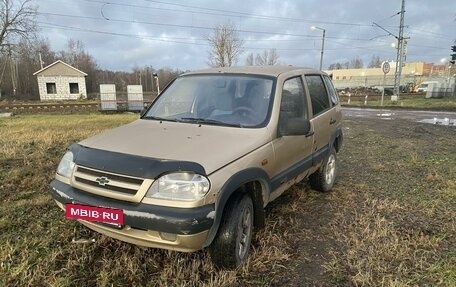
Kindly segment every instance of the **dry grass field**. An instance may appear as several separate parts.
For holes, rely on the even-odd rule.
[[[305,181],[295,186],[267,208],[267,220],[265,228],[256,232],[252,246],[252,253],[247,264],[234,271],[217,270],[212,266],[208,253],[204,251],[189,254],[142,248],[117,241],[91,231],[76,222],[65,219],[63,213],[51,199],[48,188],[59,160],[68,145],[106,129],[133,121],[138,115],[128,114],[75,114],[71,115],[31,115],[0,119],[0,286],[397,286],[456,286],[456,131],[454,127],[435,126],[397,120],[391,121],[356,118],[344,118],[345,143],[339,158],[339,176],[333,192],[323,194],[311,190]]]

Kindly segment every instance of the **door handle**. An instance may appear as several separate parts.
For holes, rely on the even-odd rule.
[[[336,122],[336,120],[332,119],[330,121],[330,125],[337,123]]]

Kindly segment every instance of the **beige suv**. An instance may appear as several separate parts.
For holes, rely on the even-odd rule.
[[[51,184],[51,193],[60,208],[65,210],[67,218],[78,220],[91,229],[117,239],[142,246],[189,252],[208,247],[213,262],[217,267],[233,268],[245,261],[249,252],[253,228],[259,228],[265,225],[264,207],[294,184],[308,177],[313,189],[328,191],[333,187],[337,169],[336,154],[342,146],[341,111],[338,97],[329,77],[320,71],[306,68],[265,66],[257,67],[218,68],[187,73],[174,80],[136,121],[71,145],[58,166],[55,180]]]

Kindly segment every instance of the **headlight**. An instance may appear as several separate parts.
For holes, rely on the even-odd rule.
[[[73,157],[73,153],[71,151],[67,151],[61,160],[59,164],[57,169],[57,173],[62,176],[68,178],[70,178],[74,167]]]
[[[198,174],[186,172],[178,172],[164,175],[153,182],[145,197],[164,199],[188,201],[198,200],[204,196],[209,191],[210,183],[206,177]]]

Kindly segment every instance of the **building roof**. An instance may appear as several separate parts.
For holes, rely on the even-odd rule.
[[[41,69],[33,74],[33,75],[44,76],[87,76],[87,74],[60,60],[58,60],[53,63]]]

